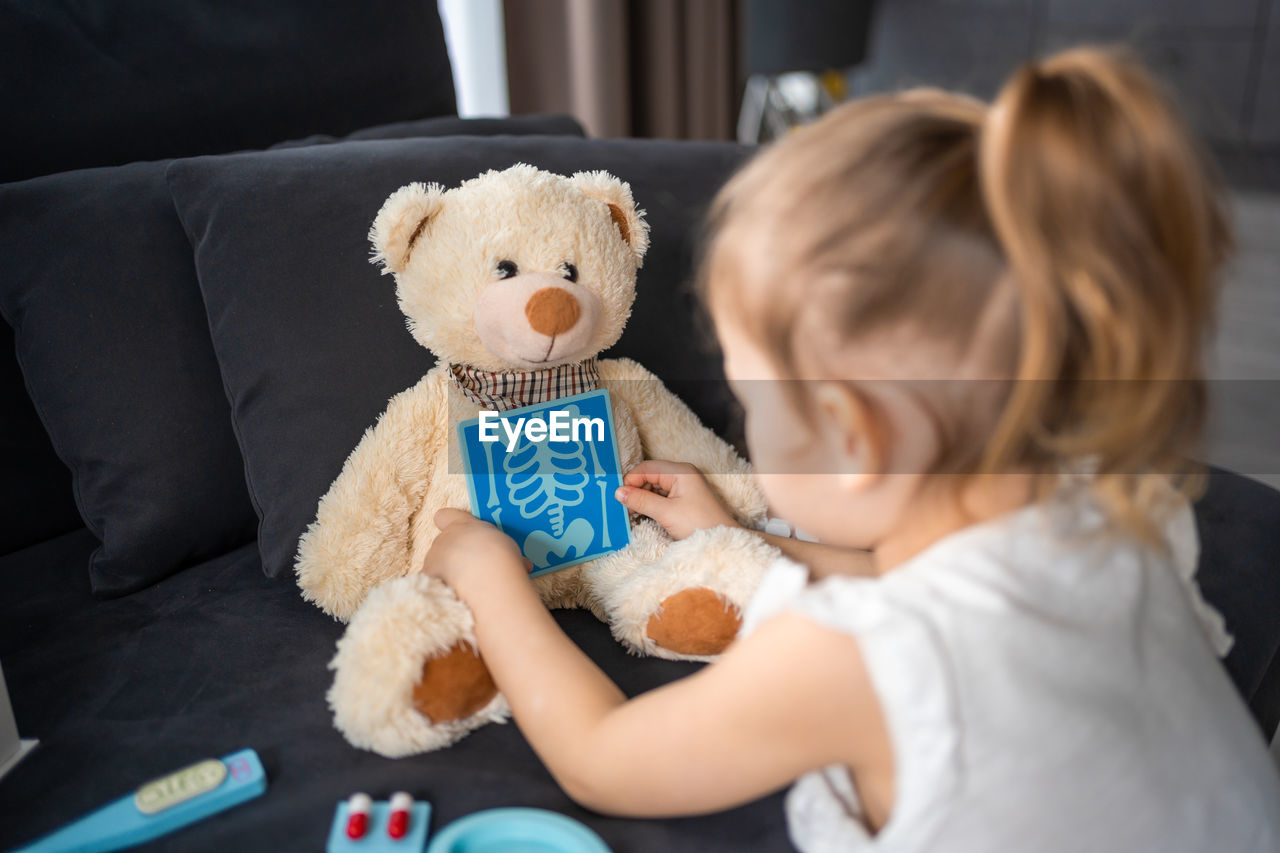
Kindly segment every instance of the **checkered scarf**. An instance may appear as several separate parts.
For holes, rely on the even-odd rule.
[[[485,371],[469,365],[451,364],[450,369],[454,382],[466,397],[483,408],[502,412],[593,390],[598,387],[599,379],[595,357],[581,361],[539,370],[519,370]]]

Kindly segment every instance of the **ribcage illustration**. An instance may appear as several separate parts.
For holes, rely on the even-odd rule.
[[[591,479],[590,465],[580,442],[539,442],[529,442],[503,458],[502,466],[506,473],[510,500],[525,519],[533,519],[547,512],[551,521],[554,535],[559,536],[563,531],[563,508],[575,506],[583,501],[586,488]]]

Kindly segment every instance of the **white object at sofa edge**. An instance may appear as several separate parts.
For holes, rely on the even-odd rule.
[[[20,760],[36,746],[37,741],[33,739],[20,739],[4,679],[2,666],[0,667],[0,780],[4,777]]]

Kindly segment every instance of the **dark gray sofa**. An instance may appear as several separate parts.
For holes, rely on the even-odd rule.
[[[390,280],[367,263],[367,225],[386,194],[412,179],[453,184],[487,169],[525,162],[564,173],[601,167],[629,181],[654,230],[628,331],[612,353],[637,358],[669,383],[712,427],[734,437],[733,410],[687,286],[702,214],[714,190],[750,152],[729,144],[585,140],[573,121],[555,117],[471,123],[452,117],[452,91],[434,2],[388,2],[317,14],[300,0],[270,7],[208,0],[175,7],[155,0],[86,21],[73,5],[1,3],[0,53],[13,86],[0,101],[7,127],[22,127],[31,145],[13,147],[0,193],[1,325],[0,391],[6,470],[0,504],[0,654],[21,732],[42,744],[0,783],[0,850],[22,844],[166,771],[248,746],[259,751],[270,779],[266,796],[152,844],[152,850],[314,850],[322,846],[335,802],[360,789],[381,797],[403,788],[434,804],[433,829],[484,807],[523,805],[555,809],[587,822],[617,851],[788,850],[780,792],[725,814],[643,822],[590,814],[565,798],[513,725],[487,727],[442,752],[391,761],[350,747],[332,727],[324,698],[338,625],[301,599],[289,571],[295,541],[343,460],[392,395],[413,383],[433,362],[405,331]],[[1196,512],[1203,545],[1200,582],[1238,639],[1225,665],[1269,738],[1280,716],[1280,495],[1252,481],[1217,470]],[[696,665],[629,657],[591,615],[573,610],[556,614],[566,631],[631,695],[689,673]],[[270,106],[317,87],[330,94],[280,116]],[[393,36],[413,60],[396,65],[377,48]],[[379,103],[353,106],[352,80],[380,92]],[[142,98],[122,67],[162,90]],[[107,102],[82,103],[86,89]]]

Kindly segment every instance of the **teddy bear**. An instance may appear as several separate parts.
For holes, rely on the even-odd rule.
[[[374,262],[395,277],[397,298],[411,334],[438,359],[417,384],[397,394],[350,454],[299,542],[294,570],[304,597],[347,625],[330,667],[336,673],[327,697],[337,727],[352,744],[393,758],[443,747],[485,723],[505,721],[510,713],[476,646],[471,613],[444,583],[419,571],[435,536],[434,513],[442,507],[470,508],[456,425],[486,410],[499,412],[600,387],[608,390],[622,471],[652,457],[687,461],[701,469],[741,527],[715,527],[675,541],[653,520],[631,515],[631,542],[619,551],[531,579],[548,608],[588,608],[634,654],[708,661],[734,640],[744,608],[776,551],[748,529],[762,524],[767,506],[746,462],[649,371],[632,360],[597,358],[620,338],[635,296],[636,277],[648,247],[648,226],[626,183],[605,172],[583,172],[566,177],[519,163],[502,171],[489,171],[452,189],[415,182],[394,192],[378,212],[370,231]]]

